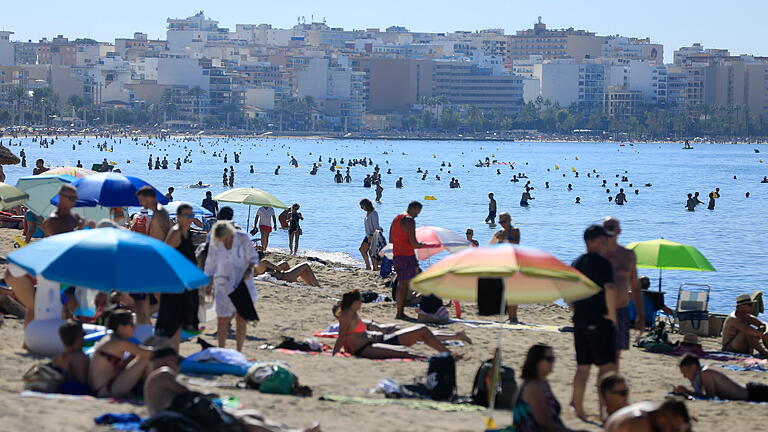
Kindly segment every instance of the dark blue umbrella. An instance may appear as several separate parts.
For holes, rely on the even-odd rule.
[[[101,228],[71,232],[49,237],[12,252],[7,257],[8,261],[20,267],[32,275],[41,275],[51,281],[109,292],[115,290],[131,293],[180,293],[187,289],[194,289],[206,285],[210,279],[190,261],[175,249],[156,239],[129,231],[112,228]]]
[[[106,207],[140,206],[135,194],[137,190],[144,186],[152,186],[138,178],[115,173],[100,173],[74,180],[71,184],[77,188],[78,199],[74,207],[94,207],[98,205]],[[153,187],[156,193],[157,201],[162,204],[167,204],[168,200],[160,191]],[[58,194],[51,199],[51,204],[58,205]]]

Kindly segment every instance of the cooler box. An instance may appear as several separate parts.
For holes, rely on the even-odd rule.
[[[679,333],[683,335],[685,334],[692,333],[704,337],[709,336],[709,315],[708,311],[689,311],[685,312],[678,312]]]

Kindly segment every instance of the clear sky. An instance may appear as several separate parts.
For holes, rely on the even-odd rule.
[[[600,35],[621,34],[625,36],[650,37],[652,41],[664,44],[666,61],[670,61],[674,49],[700,41],[707,47],[730,49],[732,54],[750,54],[768,56],[768,0],[737,0],[726,2],[719,0],[648,0],[644,1],[566,0],[283,0],[221,0],[215,1],[185,0],[133,0],[125,1],[83,0],[40,0],[36,1],[0,0],[0,29],[15,31],[14,40],[37,40],[62,34],[69,38],[86,37],[113,42],[115,37],[130,37],[136,31],[143,31],[153,38],[164,38],[166,17],[183,18],[202,10],[211,18],[220,21],[220,26],[234,28],[237,23],[257,24],[269,23],[276,27],[286,28],[294,25],[300,15],[308,20],[326,18],[328,25],[347,29],[384,28],[393,25],[405,26],[413,31],[443,32],[489,28],[503,28],[508,33],[531,27],[539,15],[550,28],[571,27],[593,31]]]

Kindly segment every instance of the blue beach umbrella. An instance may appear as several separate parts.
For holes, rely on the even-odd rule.
[[[135,177],[114,173],[100,173],[74,180],[71,184],[77,188],[78,199],[74,207],[93,207],[98,205],[106,207],[140,206],[135,194],[137,190],[144,186],[151,186],[145,181]],[[158,203],[167,204],[168,200],[160,191],[153,187],[156,193]],[[51,199],[53,205],[58,205],[58,194]]]
[[[101,228],[71,232],[49,237],[12,252],[7,257],[8,261],[20,267],[32,275],[41,275],[51,281],[109,292],[115,290],[131,293],[180,293],[187,289],[194,289],[206,285],[210,279],[182,254],[164,243],[148,236],[114,228]]]
[[[187,204],[191,206],[195,216],[208,217],[214,217],[213,213],[206,209],[200,206],[188,203],[181,201],[174,201],[164,205],[164,206],[167,211],[171,217],[175,217],[177,213],[178,207],[182,204]]]

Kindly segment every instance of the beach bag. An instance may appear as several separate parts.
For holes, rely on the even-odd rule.
[[[238,432],[242,429],[235,418],[223,411],[223,409],[207,396],[197,392],[189,392],[178,395],[173,401],[168,410],[176,412],[200,425],[202,430],[213,430],[225,432]]]
[[[456,387],[456,376],[455,361],[450,353],[441,353],[430,357],[427,375],[427,386],[431,391],[431,396],[433,400],[450,400],[455,393]]]
[[[441,307],[443,306],[442,299],[441,299],[433,294],[428,295],[422,295],[420,299],[419,306],[420,309],[428,314],[436,314]]]
[[[40,363],[34,365],[23,375],[24,389],[34,391],[48,393],[56,393],[65,380],[65,375],[50,363]]]
[[[259,321],[259,317],[257,313],[251,296],[247,286],[244,281],[241,281],[233,292],[229,294],[229,297],[235,307],[237,314],[247,321]]]
[[[514,397],[517,391],[517,386],[515,378],[514,369],[504,365],[500,365],[500,383],[501,387],[496,394],[494,407],[498,409],[511,409],[514,402]],[[488,392],[491,380],[491,376],[493,368],[494,359],[492,358],[482,363],[477,372],[474,381],[471,396],[474,404],[488,407],[489,403],[488,399],[489,395]]]
[[[248,388],[256,389],[263,393],[272,394],[292,394],[294,388],[298,387],[298,379],[295,374],[283,367],[275,364],[269,364],[265,365],[257,365],[251,368],[245,378],[245,383]]]

